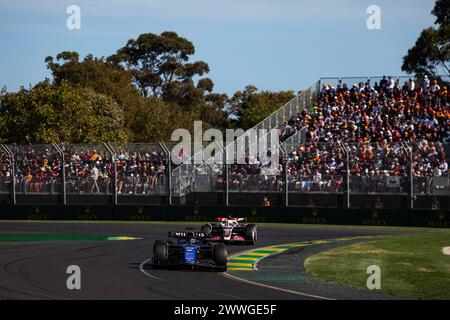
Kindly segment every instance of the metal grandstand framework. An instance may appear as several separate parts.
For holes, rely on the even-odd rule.
[[[318,87],[320,88],[324,85],[332,85],[336,88],[340,83],[341,85],[346,84],[350,89],[354,85],[356,85],[368,83],[373,86],[377,83],[379,84],[383,77],[389,78],[389,74],[385,76],[369,76],[363,77],[365,76],[355,77],[324,77],[320,78]],[[418,81],[422,81],[423,79],[412,76],[404,75],[399,76],[390,76],[394,81],[398,81],[401,86],[410,79],[412,79],[417,82]],[[442,81],[448,83],[450,82],[450,76],[438,76]]]
[[[251,174],[239,172],[241,167],[221,162],[210,162],[203,150],[193,155],[176,168],[172,162],[174,142],[163,142],[156,144],[125,144],[107,143],[76,145],[57,144],[39,145],[0,145],[0,156],[4,167],[8,168],[7,172],[0,172],[0,196],[6,196],[13,205],[18,204],[18,197],[40,195],[57,196],[57,202],[65,205],[70,204],[70,198],[105,195],[112,204],[119,205],[131,197],[139,197],[144,204],[151,197],[162,197],[165,204],[172,204],[174,199],[181,199],[192,193],[201,194],[211,193],[224,194],[224,205],[231,205],[230,196],[237,194],[268,193],[282,195],[284,205],[288,206],[295,200],[310,195],[338,195],[344,199],[343,206],[352,209],[354,200],[361,196],[403,196],[408,198],[408,206],[413,209],[421,197],[450,197],[450,178],[447,174],[435,175],[418,175],[414,173],[413,162],[420,156],[421,146],[415,143],[399,142],[390,146],[405,159],[403,174],[393,176],[382,172],[387,169],[379,162],[374,168],[383,174],[354,174],[357,146],[340,141],[338,147],[344,156],[345,166],[339,174],[307,175],[299,176],[289,172],[289,164],[293,153],[307,143],[307,128],[301,128],[281,144],[276,146],[270,138],[270,130],[279,128],[285,121],[308,109],[314,104],[323,85],[332,85],[369,83],[373,85],[383,77],[336,77],[323,78],[256,125],[251,129],[268,131],[264,137],[270,151],[279,147],[281,163],[278,171],[270,171],[265,166],[250,168]],[[86,151],[92,151],[100,157],[104,172],[93,187],[93,181],[88,172],[97,159],[78,160],[81,167],[74,170],[71,157],[80,157]],[[39,163],[42,167],[50,163],[53,168],[52,175],[32,175],[27,172],[29,166],[35,159],[31,155],[36,154],[45,158],[46,164]],[[239,144],[249,138],[247,134],[240,136],[232,143],[224,146],[218,143],[216,150],[225,161],[239,145],[245,148],[246,144]],[[140,171],[126,171],[137,158],[145,162],[142,166],[151,166],[154,158],[160,170],[151,177]],[[436,147],[444,149],[448,160],[450,156],[450,139],[435,143]],[[400,83],[409,80],[409,76],[393,77]],[[195,156],[203,159],[201,164],[191,163]],[[448,82],[450,77],[440,77]],[[318,149],[327,151],[325,146]],[[375,150],[380,146],[372,145]],[[81,175],[78,171],[87,171]]]
[[[113,204],[121,204],[121,200],[131,196],[145,198],[149,196],[165,196],[168,204],[172,204],[172,199],[178,196],[179,181],[170,172],[171,163],[169,150],[165,144],[115,144],[106,143],[94,145],[39,145],[15,146],[1,145],[0,154],[2,160],[10,163],[9,173],[0,180],[0,194],[9,195],[12,203],[17,204],[17,195],[61,195],[61,204],[67,204],[67,198],[75,195],[83,197],[105,195],[110,196]],[[420,145],[413,143],[398,143],[387,146],[398,153],[404,152],[407,156],[403,174],[397,176],[383,175],[356,175],[351,173],[355,164],[355,147],[347,143],[338,143],[345,158],[345,168],[338,175],[323,175],[297,176],[289,173],[289,163],[292,152],[306,146],[306,142],[300,142],[296,149],[280,144],[280,170],[272,171],[267,168],[256,168],[253,174],[238,174],[240,169],[239,165],[221,164],[200,165],[189,167],[189,181],[190,193],[223,193],[225,197],[225,204],[229,205],[229,195],[236,193],[277,193],[283,195],[285,205],[290,205],[289,198],[312,194],[339,194],[345,197],[345,207],[352,208],[352,197],[364,195],[397,195],[408,196],[410,207],[414,208],[415,199],[422,196],[450,196],[450,179],[449,175],[431,176],[427,175],[419,176],[413,174],[413,161],[420,152]],[[111,168],[109,174],[98,181],[99,191],[92,190],[93,182],[89,176],[74,176],[70,174],[72,164],[67,159],[86,150],[94,150],[101,156],[102,166]],[[160,173],[151,187],[147,178],[135,173],[122,177],[119,168],[121,163],[131,166],[137,154],[147,154],[147,160],[153,154],[163,161]],[[57,175],[27,178],[26,165],[31,158],[23,160],[27,153],[32,151],[46,156],[39,161],[52,163],[58,157],[63,165],[57,165]],[[92,166],[95,160],[90,160],[81,164],[79,170]],[[327,152],[327,143],[321,143],[321,147],[317,148],[315,152]],[[377,162],[374,167],[381,172],[387,171],[381,162]],[[432,143],[434,145],[448,149],[449,145],[441,143]],[[221,148],[222,158],[226,159],[226,149]],[[371,148],[377,148],[372,143]]]
[[[279,128],[282,125],[284,121],[294,116],[310,107],[317,98],[320,87],[320,82],[316,82],[314,85],[307,89],[302,91],[293,99],[267,117],[253,127],[251,129],[259,133],[262,130],[266,130],[267,134],[258,138],[267,140],[271,148],[273,143],[270,139],[270,130]],[[194,190],[193,186],[191,184],[192,180],[185,176],[187,175],[196,175],[196,171],[208,171],[206,167],[210,164],[193,165],[193,159],[202,159],[205,163],[210,159],[205,159],[203,151],[201,151],[188,159],[184,163],[173,170],[172,176],[180,181],[179,187],[173,192],[179,196],[182,196]],[[236,138],[235,142],[225,146],[224,149],[227,150],[227,154],[231,154],[232,150],[238,146],[236,145],[245,145],[245,141],[249,138],[248,131]]]

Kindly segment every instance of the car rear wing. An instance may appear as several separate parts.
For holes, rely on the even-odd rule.
[[[220,217],[216,218],[216,221],[219,222],[225,222],[231,220],[233,220],[239,222],[243,222],[247,221],[247,218],[240,217],[238,218],[229,218]]]
[[[168,232],[168,236],[171,238],[178,238],[176,239],[185,238],[198,238],[200,239],[205,237],[205,234],[200,232],[191,232],[187,231],[189,232]]]

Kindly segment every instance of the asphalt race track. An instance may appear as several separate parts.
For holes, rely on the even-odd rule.
[[[142,237],[142,240],[126,241],[89,241],[0,243],[0,299],[202,299],[229,300],[238,299],[304,299],[308,297],[243,283],[212,272],[181,270],[153,270],[148,264],[142,263],[151,257],[153,242],[157,239],[167,239],[167,231],[183,231],[189,224],[176,225],[95,223],[48,223],[0,222],[0,233],[29,233],[43,232],[56,233],[78,233]],[[271,226],[259,226],[257,247],[305,241],[344,237],[376,235],[397,233],[400,231],[366,228],[304,227],[286,228]],[[66,286],[67,275],[66,270],[69,265],[78,265],[81,269],[81,282],[82,290],[68,290]],[[228,246],[229,255],[254,247],[242,246]],[[320,292],[325,298],[328,292]]]

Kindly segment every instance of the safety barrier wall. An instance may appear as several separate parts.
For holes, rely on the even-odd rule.
[[[339,225],[388,226],[407,226],[441,228],[450,228],[450,211],[436,210],[410,210],[406,209],[400,210],[364,209],[366,210],[317,208],[271,208],[257,207],[187,206],[164,206],[160,207],[150,206],[1,206],[0,220],[92,220],[141,221],[170,221],[203,222],[214,220],[217,216],[228,215],[246,217],[249,222],[264,223],[285,223],[326,225],[324,224]]]

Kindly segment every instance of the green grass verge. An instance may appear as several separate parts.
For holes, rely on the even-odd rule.
[[[366,282],[369,275],[365,272],[370,265],[378,265],[381,269],[381,291],[395,295],[417,299],[450,299],[450,257],[442,254],[442,248],[450,245],[450,236],[446,234],[417,234],[413,235],[387,236],[378,237],[373,241],[356,244],[326,251],[310,257],[305,262],[306,270],[319,278],[349,286],[366,289]]]
[[[81,234],[64,234],[42,233],[31,233],[27,234],[0,234],[0,242],[25,242],[48,241],[99,241],[108,240],[108,236],[103,235]]]

